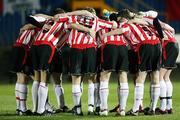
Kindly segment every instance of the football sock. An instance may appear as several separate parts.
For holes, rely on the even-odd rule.
[[[40,83],[38,91],[38,108],[37,112],[41,114],[42,113],[45,111],[45,106],[48,94],[48,88],[46,84],[47,83],[41,82]]]
[[[15,86],[15,90],[16,104],[16,109],[18,109],[19,111],[20,107],[20,103],[19,90],[19,83],[16,83]]]
[[[167,104],[166,100],[167,102],[166,97],[166,84],[164,80],[160,80],[160,109],[164,111],[166,110],[166,102]]]
[[[55,89],[54,87],[57,100],[58,106],[59,108],[60,106],[60,97],[61,93],[60,89],[60,85],[55,85]]]
[[[26,106],[27,92],[27,85],[25,84],[19,84],[19,90],[20,104],[20,110],[24,112],[27,110]]]
[[[160,85],[158,84],[154,85],[151,85],[151,103],[152,101],[150,108],[151,110],[155,111],[159,97],[160,93]]]
[[[125,110],[128,96],[129,92],[129,90],[128,83],[120,83],[120,91],[119,89],[120,93],[119,91],[120,95],[119,93],[120,98],[120,102],[119,100],[120,106],[120,110]]]
[[[33,112],[37,112],[38,100],[38,94],[39,82],[37,81],[33,81],[32,88],[32,96],[33,108]]]
[[[166,89],[167,87],[166,91],[167,103],[167,107],[166,105],[167,109],[168,110],[172,109],[172,99],[173,87],[172,82],[169,80],[167,80],[165,81],[166,85]]]
[[[80,85],[72,85],[72,92],[74,104],[74,106],[79,106],[80,104],[81,98],[82,92],[81,94],[81,89]]]
[[[108,108],[108,104],[107,104],[109,92],[109,90],[108,85],[109,87],[108,83],[109,85],[108,81],[100,81],[100,102],[101,100],[100,109],[103,110],[107,110]]]
[[[93,112],[94,102],[94,83],[89,83],[88,90],[88,111],[89,111]]]
[[[139,110],[139,107],[143,98],[144,91],[143,87],[144,89],[144,84],[140,83],[136,83],[135,87],[134,96],[135,94],[134,99],[133,112],[135,112]]]
[[[99,89],[99,83],[95,83],[94,86],[94,90],[95,88],[94,93],[94,102],[96,107],[100,107],[100,102]]]

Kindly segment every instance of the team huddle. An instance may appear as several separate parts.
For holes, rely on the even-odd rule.
[[[27,18],[27,23],[20,30],[19,36],[13,46],[12,67],[11,71],[17,73],[17,81],[15,86],[16,106],[16,113],[19,115],[49,115],[61,112],[70,112],[76,115],[83,115],[81,103],[81,98],[83,91],[82,85],[84,80],[88,80],[88,115],[98,115],[107,116],[109,112],[116,112],[116,114],[121,116],[130,115],[136,116],[143,111],[145,115],[167,114],[166,113],[172,114],[172,99],[173,87],[170,78],[171,70],[176,67],[175,63],[179,52],[179,47],[174,37],[175,31],[171,26],[163,22],[158,19],[158,13],[155,11],[140,12],[136,13],[132,12],[127,9],[124,9],[118,12],[110,12],[105,10],[101,19],[96,14],[96,12],[93,8],[87,7],[84,9],[65,13],[63,9],[57,8],[54,12],[52,16],[41,14],[29,15]],[[112,72],[116,72],[118,76],[118,84],[117,91],[118,97],[117,106],[112,110],[108,111],[109,80]],[[72,84],[72,98],[74,106],[71,110],[66,106],[64,98],[64,90],[62,86],[62,74],[68,74],[71,76]],[[58,105],[58,109],[53,110],[48,100],[48,81],[51,74],[54,82],[54,87]],[[134,103],[131,110],[127,111],[126,106],[129,92],[128,79],[128,74],[134,74]],[[147,75],[149,75],[151,80],[150,89],[150,102],[149,107],[143,108],[144,83]],[[33,79],[32,90],[33,111],[27,110],[26,104],[28,88],[27,87],[27,79],[29,75]],[[160,106],[157,108],[157,103],[160,98]]]

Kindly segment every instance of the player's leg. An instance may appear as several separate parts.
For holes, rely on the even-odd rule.
[[[164,67],[167,67],[168,69],[168,70],[164,76],[164,78],[166,85],[166,93],[167,101],[166,108],[169,114],[170,113],[171,115],[172,111],[172,100],[173,86],[171,81],[170,76],[171,73],[173,68],[176,68],[176,60],[178,56],[179,52],[179,48],[178,43],[169,42],[165,47],[166,53],[167,58],[166,58],[164,63]]]
[[[120,95],[119,103],[120,107],[119,105],[119,109],[118,113],[122,116],[126,115],[125,114],[126,105],[129,92],[129,88],[128,84],[127,73],[126,71],[121,71],[119,74],[119,84],[120,82],[119,87],[120,85],[119,90],[119,97]]]
[[[94,100],[95,110],[95,114],[98,115],[99,115],[100,109],[100,102],[101,104],[100,100],[99,89],[100,85],[99,87],[100,83],[99,84],[100,79],[100,75],[97,75],[101,73],[97,73],[97,74],[94,81]]]
[[[87,76],[88,84],[88,115],[94,115],[94,111],[95,99],[95,86],[94,82],[96,81],[94,81],[96,77],[96,75],[89,75]],[[97,93],[97,85],[96,87],[96,95]]]
[[[19,84],[19,94],[20,106],[20,110],[19,115],[30,115],[31,114],[29,110],[27,112],[26,100],[27,102],[27,95],[28,91],[27,82],[27,75],[23,73],[19,73],[19,78],[21,78],[17,81]]]
[[[116,70],[116,67],[118,56],[117,46],[115,45],[106,45],[102,51],[101,54],[103,55],[102,72],[100,74],[100,90],[99,88],[100,94],[100,99],[101,103],[100,106],[101,112],[100,110],[100,115],[108,115],[108,103],[107,103],[109,92],[109,81],[111,73]]]
[[[68,109],[66,105],[65,107],[64,94],[64,90],[62,86],[62,66],[63,68],[62,61],[62,56],[59,52],[59,51],[56,50],[56,51],[53,57],[50,67],[50,72],[52,73],[51,76],[54,82],[54,89],[58,105],[58,107],[56,111],[57,112],[66,112]]]
[[[25,73],[24,74],[24,69],[26,65],[27,59],[27,54],[28,54],[26,50],[23,46],[19,46],[17,47],[13,47],[12,66],[11,71],[16,73],[17,77],[17,79],[15,87],[16,103],[16,110],[17,108],[16,113],[19,115],[26,115],[30,114],[28,110],[27,112],[26,102],[27,98],[27,77]]]
[[[84,74],[84,78],[86,78],[88,82],[88,115],[93,115],[94,113],[94,95],[95,89],[94,82],[96,75],[96,53],[97,55],[95,48],[88,48],[84,51],[83,56],[84,54],[83,59],[83,66],[82,64],[83,68],[82,71]]]
[[[160,85],[160,110],[162,111],[166,111],[166,102],[167,104],[166,97],[166,84],[164,78],[165,75],[167,71],[167,69],[163,68],[161,68],[160,71],[160,79],[159,77],[160,83],[159,81]]]
[[[139,105],[140,107],[143,98],[144,92],[144,82],[146,78],[147,74],[147,72],[146,71],[142,72],[139,71],[137,74],[137,77],[135,83],[134,98],[134,103],[132,111],[134,114],[134,115],[138,115],[139,109]]]
[[[33,78],[32,91],[32,96],[33,110],[32,109],[33,113],[37,113],[38,103],[38,91],[40,80],[40,72],[38,71],[39,69],[38,70],[39,62],[38,63],[39,56],[37,54],[37,46],[32,46],[30,50],[31,62],[32,60],[32,65],[34,72]]]
[[[101,50],[102,48],[101,47],[97,49],[96,65],[96,75],[94,79],[94,98],[95,112],[94,110],[95,115],[99,115],[100,109],[100,98],[99,94],[100,80],[101,65]]]
[[[16,104],[16,114],[19,114],[20,106],[20,97],[19,92],[20,94],[19,89],[19,81],[20,77],[19,73],[16,73],[17,77],[17,80],[15,86],[15,90]]]
[[[167,109],[168,113],[172,113],[172,108],[173,110],[172,103],[172,99],[173,89],[173,85],[170,79],[170,75],[172,71],[173,70],[168,70],[165,75],[164,78],[167,90],[166,88],[166,100],[167,98],[166,111]]]
[[[54,48],[50,47],[52,46],[46,45],[41,45],[39,46],[38,55],[40,56],[39,60],[40,66],[39,64],[40,74],[40,82],[38,92],[38,106],[37,113],[40,114],[44,115],[48,112],[45,109],[45,107],[48,95],[48,84],[47,84],[49,77],[49,72],[48,72],[50,64],[52,60],[52,58],[54,54]]]
[[[134,98],[134,102],[132,110],[128,111],[127,114],[127,115],[131,114],[129,115],[138,115],[139,113],[139,107],[141,104],[143,98],[144,92],[144,82],[146,78],[147,74],[147,70],[149,70],[148,66],[146,65],[149,65],[149,56],[151,56],[150,53],[151,51],[149,49],[149,45],[141,45],[141,46],[136,54],[137,54],[138,58],[137,56],[137,76],[135,82]]]
[[[81,105],[81,96],[82,94],[80,85],[81,83],[81,76],[79,75],[72,75],[72,91],[73,99],[75,110],[75,114],[80,115],[82,114]]]
[[[159,97],[160,93],[160,89],[159,78],[159,70],[155,70],[157,71],[153,71],[151,72],[152,76],[151,82],[151,86],[150,90],[151,88],[150,94],[151,98],[150,109],[149,111],[154,111],[155,113],[155,111]]]
[[[150,74],[151,78],[150,98],[151,96],[150,108],[148,112],[145,112],[145,114],[152,115],[156,114],[155,113],[155,111],[157,104],[160,94],[160,87],[159,80],[160,78],[159,73],[160,67],[161,51],[161,46],[158,44],[154,45],[148,45],[149,49],[153,52],[151,52],[151,57],[148,63],[149,67],[150,71],[151,70]]]
[[[100,99],[101,102],[100,107],[100,115],[104,115],[107,116],[108,114],[108,103],[107,99],[108,101],[109,89],[109,81],[111,73],[112,72],[106,71],[102,71],[100,74],[100,89],[99,87]]]
[[[33,78],[32,91],[32,95],[33,109],[32,111],[35,112],[37,112],[38,100],[38,91],[40,80],[40,75],[39,71],[35,70],[34,71],[34,78],[33,76],[34,80]]]
[[[120,97],[119,101],[120,107],[119,106],[119,111],[117,111],[117,115],[118,114],[122,116],[125,116],[125,112],[127,100],[129,92],[128,80],[127,76],[128,66],[129,65],[128,58],[128,51],[127,47],[122,45],[123,46],[119,46],[117,47],[118,49],[119,56],[117,60],[118,60],[117,64],[115,65],[117,66],[116,69],[118,72],[119,70],[118,76],[119,86],[118,84],[119,88],[119,92],[118,92]]]
[[[70,55],[70,60],[71,68],[70,68],[72,80],[72,95],[74,106],[73,111],[72,111],[74,115],[84,115],[82,114],[81,103],[81,98],[82,92],[81,87],[82,71],[81,72],[82,60],[83,55],[82,53],[83,51],[79,49],[71,48]]]

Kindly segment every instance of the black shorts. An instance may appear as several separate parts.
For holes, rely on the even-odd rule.
[[[33,75],[34,74],[32,62],[31,58],[30,51],[27,52],[27,57],[26,64],[24,69],[24,73],[27,75]]]
[[[178,67],[176,65],[176,60],[178,56],[179,52],[179,48],[178,43],[168,42],[163,49],[162,60],[162,68],[170,69]]]
[[[139,62],[138,69],[141,71],[152,71],[159,70],[160,68],[161,51],[161,47],[160,44],[153,45],[149,44],[142,44],[139,49],[138,54],[138,64]]]
[[[107,45],[104,47],[103,54],[103,61],[102,68],[103,70],[114,71],[118,72],[119,71],[124,71],[128,72],[128,63],[129,65],[128,58],[128,51],[127,46],[123,45],[119,46],[115,45],[109,45],[111,44]]]
[[[58,51],[56,50],[52,59],[52,61],[50,65],[50,70],[48,70],[52,73],[53,72],[59,73],[62,73],[62,55],[60,55],[60,51]]]
[[[27,50],[24,50],[26,49],[22,46],[16,46],[18,47],[13,47],[12,50],[11,61],[12,59],[11,64],[12,62],[11,66],[11,70],[9,71],[14,72],[16,72],[14,73],[19,72],[23,72],[23,70],[24,70],[27,58]]]
[[[136,51],[135,53],[135,51],[131,49],[132,50],[128,50],[128,54],[129,66],[129,72],[132,74],[136,74],[138,71],[138,56]]]
[[[62,48],[61,52],[62,60],[62,72],[63,74],[67,74],[70,73],[70,48],[68,44],[65,44]]]
[[[94,48],[81,49],[71,48],[70,54],[70,58],[71,72],[72,75],[90,74],[95,73],[96,71],[96,49]]]
[[[36,70],[49,70],[50,63],[51,63],[53,55],[54,55],[54,49],[52,49],[52,47],[48,45],[41,45],[35,46],[33,45],[30,51],[31,57],[32,57],[33,69]]]

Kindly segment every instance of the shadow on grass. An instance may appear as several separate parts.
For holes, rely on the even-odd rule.
[[[17,114],[7,113],[5,113],[1,114],[0,112],[0,117],[3,116],[17,116]]]

